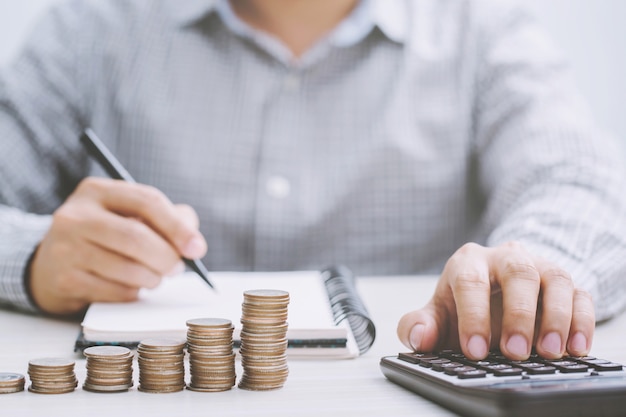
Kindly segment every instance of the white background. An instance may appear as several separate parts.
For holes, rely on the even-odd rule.
[[[599,125],[603,128],[621,137],[626,145],[626,115],[624,111],[626,96],[626,18],[626,0],[523,0],[535,10],[539,19],[571,61],[579,87],[591,105]],[[58,0],[0,0],[0,65],[4,65],[16,52],[24,36],[35,27],[37,18],[49,5]],[[184,1],[203,1],[201,0],[180,0]]]

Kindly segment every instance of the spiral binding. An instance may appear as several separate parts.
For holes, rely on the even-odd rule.
[[[328,267],[321,271],[327,291],[335,323],[338,324],[347,319],[359,349],[360,354],[365,353],[371,347],[375,340],[376,334],[375,326],[361,298],[356,289],[355,278],[351,270],[342,265]]]

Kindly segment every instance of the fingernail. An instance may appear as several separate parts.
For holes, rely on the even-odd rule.
[[[425,330],[425,325],[421,324],[416,324],[410,331],[409,339],[409,343],[411,347],[414,351],[419,351],[421,347],[422,342]]]
[[[175,265],[175,267],[165,276],[173,276],[181,274],[185,271],[185,266],[183,262],[181,261]]]
[[[509,339],[506,345],[507,351],[515,355],[520,357],[524,357],[528,356],[528,345],[526,340],[523,336],[519,335],[512,335]]]
[[[573,352],[571,353],[583,353],[587,352],[587,339],[585,335],[581,332],[576,332],[570,341],[570,348]]]
[[[206,247],[204,241],[199,237],[194,237],[188,242],[184,248],[184,255],[188,258],[194,259],[199,258],[205,253]]]
[[[547,352],[552,353],[550,354],[560,355],[562,351],[561,344],[561,338],[559,334],[555,332],[551,332],[544,336],[541,345],[543,349]]]
[[[484,338],[478,335],[474,335],[468,340],[467,347],[468,351],[473,358],[480,359],[485,358],[488,352],[487,344]]]

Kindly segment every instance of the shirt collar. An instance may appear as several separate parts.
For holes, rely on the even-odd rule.
[[[355,43],[365,37],[375,25],[390,39],[399,43],[405,43],[408,36],[408,0],[362,0],[357,10],[345,21],[338,27],[335,33],[337,43],[346,46]],[[218,3],[229,0],[189,0],[179,1],[171,0],[168,4],[175,20],[182,26],[191,25],[216,10]]]
[[[407,43],[409,35],[409,23],[410,16],[409,3],[413,0],[370,0],[371,14],[371,18],[374,24],[390,39],[398,43]]]
[[[220,0],[168,0],[167,7],[169,10],[171,15],[177,24],[181,26],[186,26],[191,25],[214,11],[217,4]]]

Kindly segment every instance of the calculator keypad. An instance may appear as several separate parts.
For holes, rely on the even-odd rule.
[[[489,376],[498,377],[508,377],[515,376],[523,378],[540,375],[571,374],[589,373],[594,374],[600,372],[623,371],[623,366],[617,363],[589,356],[583,357],[565,357],[561,359],[554,360],[544,359],[534,353],[528,360],[522,361],[509,360],[498,352],[492,352],[484,360],[474,361],[467,358],[461,353],[449,350],[432,353],[399,353],[398,359],[460,379],[477,379]]]

